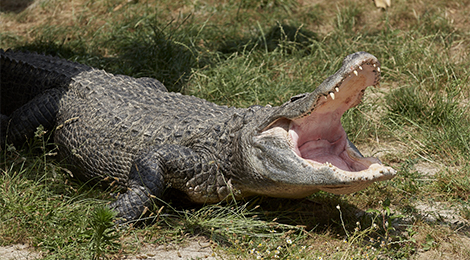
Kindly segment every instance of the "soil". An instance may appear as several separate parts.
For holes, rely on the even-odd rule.
[[[162,245],[158,246],[150,244],[146,244],[140,248],[139,253],[130,255],[125,255],[119,259],[134,260],[146,259],[149,260],[155,260],[159,259],[172,260],[201,259],[205,259],[212,260],[219,259],[210,244],[205,238],[199,237],[195,237],[184,242],[184,244],[175,244],[171,243],[166,245]],[[2,260],[29,260],[42,258],[42,252],[33,250],[35,249],[25,244],[16,244],[14,245],[4,246],[0,247],[0,255]]]
[[[23,244],[14,244],[16,245],[12,245],[4,246],[0,247],[0,255],[2,259],[9,260],[25,260],[36,259],[41,257],[41,252],[37,252],[35,251],[27,245]]]

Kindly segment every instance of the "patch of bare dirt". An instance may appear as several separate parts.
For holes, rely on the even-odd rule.
[[[195,259],[207,259],[211,260],[220,259],[214,251],[211,246],[210,242],[199,240],[193,239],[187,241],[183,244],[175,244],[171,243],[164,245],[158,245],[147,244],[143,246],[138,254],[130,256],[126,256],[122,259],[130,260],[145,259],[152,260],[163,259],[172,260]]]
[[[470,239],[468,236],[457,234],[455,234],[444,238],[445,241],[441,241],[439,247],[430,249],[430,250],[418,253],[415,259],[420,260],[436,259],[462,260],[468,260],[470,253]]]
[[[439,221],[451,224],[470,224],[466,219],[462,217],[459,213],[460,209],[454,207],[445,202],[439,202],[427,203],[421,201],[414,206],[418,211],[424,218],[426,221],[433,222]]]
[[[153,260],[163,259],[168,260],[204,259],[213,260],[220,259],[214,251],[210,243],[201,239],[189,239],[183,244],[178,244],[170,243],[166,245],[158,245],[146,244],[140,248],[139,252],[135,254],[122,256],[124,257],[120,259],[133,260],[138,260],[142,259]],[[4,246],[0,247],[0,260],[27,260],[42,259],[42,253],[36,251],[27,245],[19,244]]]
[[[433,176],[443,169],[445,166],[442,165],[437,163],[427,162],[419,161],[415,166],[414,164],[414,169],[418,172],[424,176]]]
[[[37,252],[31,249],[28,245],[22,244],[14,244],[16,245],[2,246],[0,248],[0,258],[3,260],[29,260],[41,258],[41,252]]]

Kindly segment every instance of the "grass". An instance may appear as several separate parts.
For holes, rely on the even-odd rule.
[[[222,105],[245,107],[253,105],[280,105],[294,95],[312,90],[341,66],[342,59],[348,54],[362,50],[374,54],[382,63],[382,82],[380,87],[367,90],[364,102],[344,115],[342,120],[349,137],[367,155],[376,156],[399,171],[400,175],[390,181],[376,184],[352,195],[337,196],[321,192],[301,201],[262,198],[196,208],[180,208],[174,204],[154,209],[148,222],[124,230],[108,225],[110,216],[98,208],[111,200],[107,192],[76,181],[61,164],[53,159],[55,147],[41,131],[28,147],[2,149],[0,163],[0,245],[27,243],[41,251],[46,259],[117,258],[129,253],[135,255],[142,244],[184,243],[188,236],[204,236],[213,241],[217,254],[230,259],[258,258],[317,259],[411,258],[439,254],[462,260],[468,253],[469,221],[470,161],[470,61],[469,1],[394,1],[388,10],[377,10],[370,1],[334,1],[324,2],[284,0],[244,1],[152,1],[82,0],[70,2],[55,0],[38,1],[28,9],[0,6],[0,48],[42,52],[87,64],[114,73],[158,78],[171,90],[197,96]],[[442,205],[453,210],[453,216],[430,220],[420,208],[424,205]]]

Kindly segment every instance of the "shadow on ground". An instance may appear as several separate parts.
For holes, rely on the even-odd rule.
[[[0,12],[10,12],[19,13],[21,12],[34,3],[34,0],[1,0],[0,3]]]

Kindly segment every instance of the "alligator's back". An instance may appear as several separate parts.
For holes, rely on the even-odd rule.
[[[31,137],[37,126],[41,125],[50,130],[54,125],[59,125],[73,117],[80,117],[84,120],[84,115],[91,110],[96,110],[98,114],[91,116],[90,120],[100,120],[99,115],[103,115],[100,122],[85,122],[88,127],[94,128],[111,127],[106,125],[108,117],[119,118],[123,119],[122,123],[127,125],[141,123],[129,121],[134,119],[129,116],[133,109],[124,107],[131,103],[147,101],[146,103],[152,103],[154,98],[167,91],[165,87],[157,80],[149,78],[136,78],[120,75],[115,75],[81,64],[50,56],[35,53],[4,51],[0,49],[1,87],[0,99],[1,129],[3,139],[7,134],[10,142],[17,144],[24,142],[26,138]]]
[[[130,169],[136,157],[145,152],[162,146],[181,145],[187,146],[196,142],[202,142],[203,149],[216,151],[215,143],[221,143],[221,139],[229,139],[221,132],[231,130],[224,125],[230,118],[233,109],[216,105],[198,98],[160,90],[142,83],[139,79],[135,79],[127,76],[110,74],[100,70],[94,70],[81,73],[73,78],[71,85],[71,90],[62,96],[56,119],[59,126],[55,133],[55,142],[61,146],[60,154],[70,163],[80,167],[84,179],[111,176],[120,180],[122,185],[126,185]],[[186,158],[182,154],[179,158]]]

